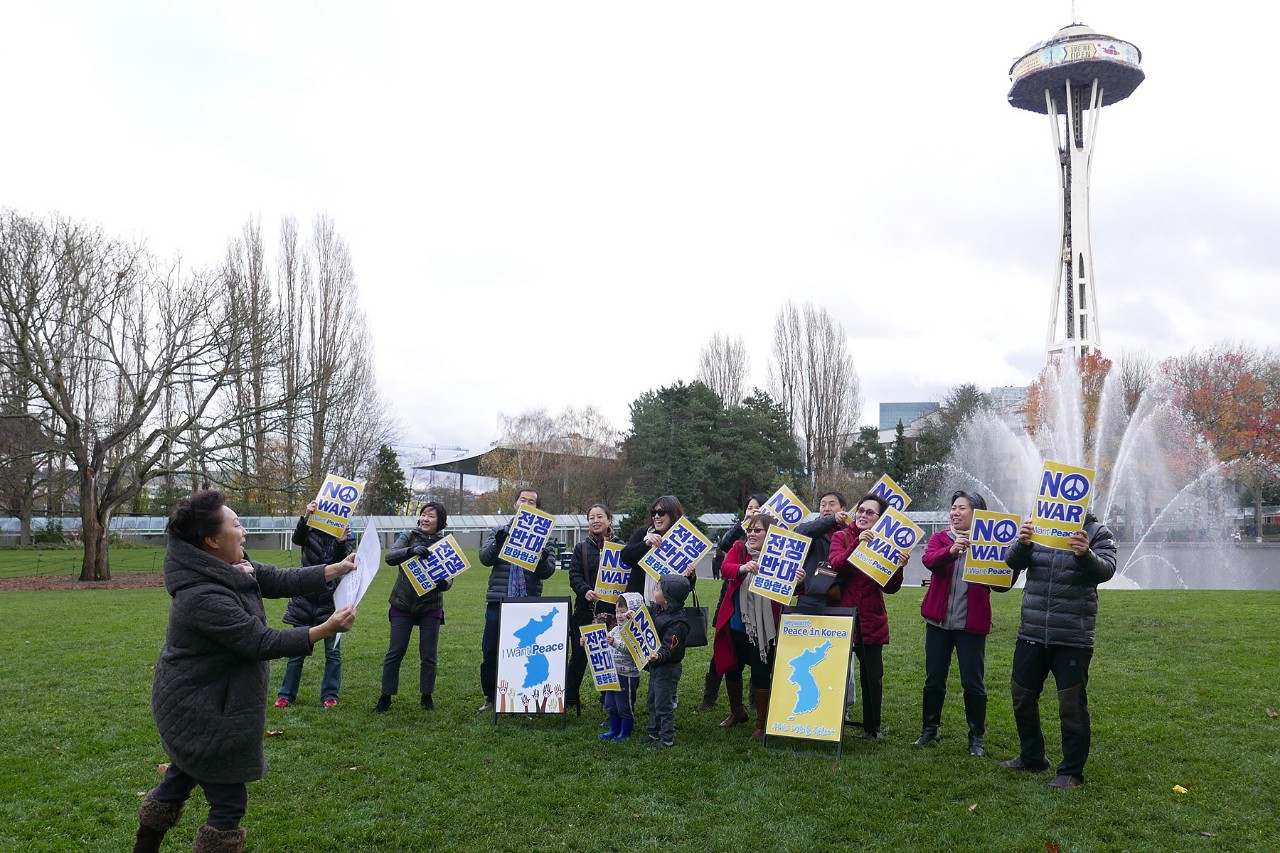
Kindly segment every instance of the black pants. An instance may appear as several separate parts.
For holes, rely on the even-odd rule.
[[[737,665],[726,674],[741,677],[744,668],[751,667],[750,685],[753,689],[766,690],[770,689],[776,645],[769,650],[768,661],[762,661],[758,650],[745,632],[730,628]]]
[[[396,695],[398,691],[400,667],[407,650],[413,628],[416,624],[419,629],[420,676],[419,689],[422,695],[428,696],[433,694],[438,665],[437,652],[441,622],[437,617],[424,615],[417,620],[407,617],[391,616],[389,649],[384,659],[381,688],[381,693],[385,695]]]
[[[953,649],[958,662],[962,687],[965,692],[985,697],[986,693],[984,685],[985,669],[985,649],[986,635],[969,633],[958,630],[947,630],[926,622],[925,653],[926,679],[925,690],[946,691]]]
[[[877,732],[881,729],[883,684],[883,645],[871,645],[867,646],[854,644],[854,652],[859,662],[859,678],[863,707],[863,725],[868,732]]]
[[[1049,672],[1053,673],[1058,693],[1063,758],[1057,770],[1058,774],[1074,776],[1082,781],[1091,741],[1091,726],[1087,703],[1088,670],[1093,653],[1092,649],[1038,644],[1019,639],[1015,647],[1012,672],[1013,707],[1020,741],[1020,754],[1024,762],[1035,765],[1045,762],[1045,744],[1039,716],[1039,700]]]
[[[159,786],[151,792],[151,798],[162,803],[184,803],[189,797],[193,788],[198,784],[202,788],[210,807],[207,822],[212,828],[225,831],[238,828],[247,808],[247,788],[245,783],[218,784],[200,781],[180,770],[176,764],[171,763]]]
[[[582,614],[575,612],[571,621],[570,642],[570,654],[566,690],[566,705],[579,705],[581,686],[587,666],[587,653],[580,643],[582,625],[589,624],[592,620],[591,613]]]
[[[501,601],[490,601],[486,603],[485,623],[482,639],[482,660],[480,666],[480,677],[483,694],[486,702],[494,702],[497,683],[498,647],[500,629]]]

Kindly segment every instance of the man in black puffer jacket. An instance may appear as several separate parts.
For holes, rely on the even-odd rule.
[[[1011,684],[1013,708],[1020,741],[1020,755],[1000,763],[1003,768],[1039,772],[1049,768],[1039,713],[1039,699],[1049,671],[1054,675],[1058,692],[1063,758],[1049,787],[1067,789],[1082,786],[1091,735],[1086,689],[1093,650],[1098,598],[1097,586],[1113,577],[1116,567],[1116,547],[1113,533],[1091,513],[1086,514],[1082,530],[1076,531],[1068,541],[1070,550],[1053,549],[1032,541],[1032,521],[1022,523],[1016,543],[1010,547],[1005,561],[1014,571],[1014,582],[1024,569],[1027,573],[1018,636],[1014,653]]]
[[[316,511],[317,503],[313,501],[308,504],[306,513],[298,520],[292,539],[293,543],[301,547],[301,566],[324,565],[341,562],[353,549],[349,538],[351,531],[347,528],[347,537],[338,539],[318,529],[308,526],[309,517]],[[296,627],[313,627],[323,624],[333,613],[335,609],[333,592],[337,585],[334,581],[324,591],[310,595],[296,596],[289,601],[283,619],[284,623]],[[341,679],[341,648],[335,646],[333,637],[325,640],[325,667],[321,685],[321,702],[324,708],[337,706]],[[284,708],[296,702],[305,657],[297,656],[288,658],[284,679],[279,689],[275,707]]]
[[[543,581],[553,576],[556,568],[550,543],[543,549],[535,571],[531,571],[499,558],[508,533],[509,524],[496,526],[488,533],[479,553],[479,562],[491,568],[486,595],[485,625],[482,637],[482,658],[480,674],[484,702],[478,710],[479,714],[493,711],[493,701],[497,686],[498,650],[501,604],[503,597],[541,597]],[[532,488],[519,491],[515,504],[516,511],[522,506],[541,507],[539,493]]]

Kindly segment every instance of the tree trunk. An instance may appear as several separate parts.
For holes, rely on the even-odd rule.
[[[96,581],[111,580],[109,564],[108,519],[100,521],[98,499],[96,488],[96,477],[92,471],[86,471],[81,478],[81,490],[80,499],[84,556],[79,580],[83,582]]]

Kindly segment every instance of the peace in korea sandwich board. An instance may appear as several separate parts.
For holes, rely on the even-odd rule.
[[[766,735],[839,743],[842,737],[847,681],[852,644],[854,615],[851,609],[827,608],[820,613],[798,612],[785,608],[779,625],[774,670],[765,731]]]
[[[501,602],[498,654],[497,686],[493,701],[495,714],[564,714],[570,602],[568,597],[550,598],[507,598]]]

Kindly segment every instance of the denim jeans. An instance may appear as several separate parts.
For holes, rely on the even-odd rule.
[[[682,672],[682,663],[674,663],[655,667],[651,665],[649,686],[647,694],[647,709],[649,713],[648,732],[650,737],[659,739],[665,744],[670,745],[674,744],[675,734],[675,714],[678,685]]]
[[[324,640],[325,656],[325,666],[320,689],[321,701],[338,698],[341,681],[342,658],[340,645],[335,648],[333,636]],[[296,699],[301,679],[303,664],[306,658],[302,656],[288,658],[284,679],[277,694],[293,703]]]
[[[623,719],[633,719],[635,701],[639,683],[638,676],[619,676],[620,690],[616,691],[604,691],[604,703],[605,711],[610,714],[617,714]]]
[[[986,693],[984,684],[986,635],[945,629],[926,623],[925,650],[925,663],[926,669],[925,690],[946,691],[953,650],[958,663],[962,687],[965,692],[985,697]]]

